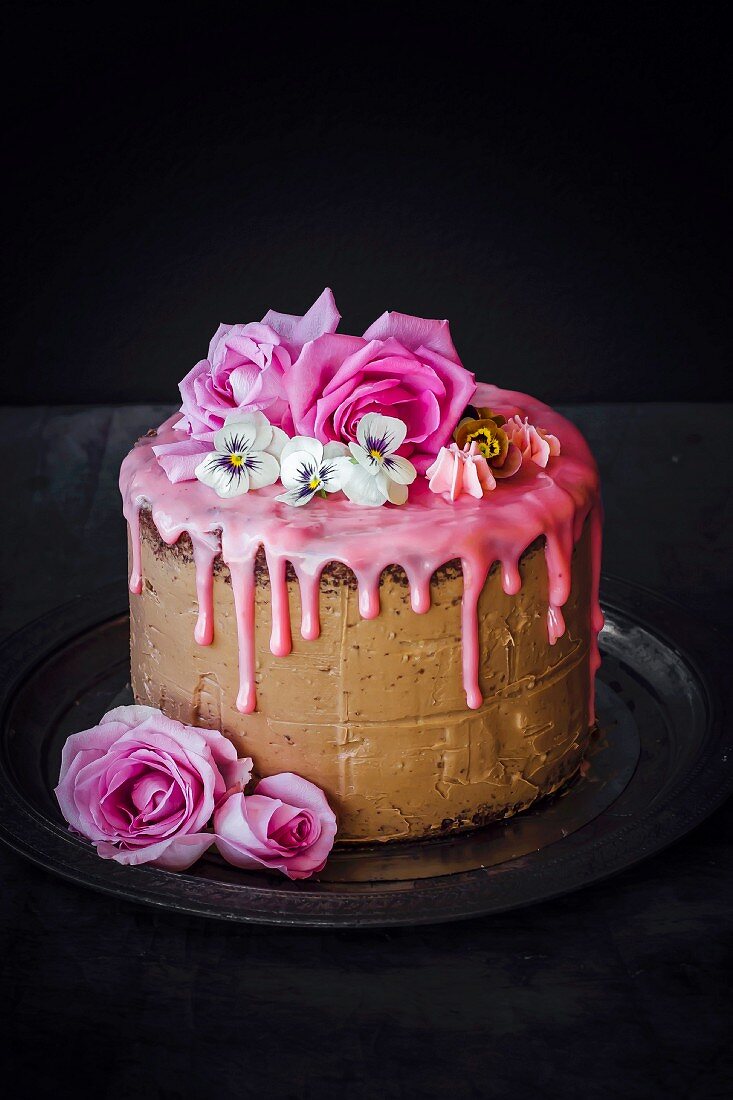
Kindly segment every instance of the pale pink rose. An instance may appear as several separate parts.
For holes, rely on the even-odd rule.
[[[528,418],[515,414],[507,420],[503,427],[509,439],[520,451],[524,460],[531,460],[541,467],[546,467],[550,457],[557,457],[560,453],[560,442],[555,436],[529,423]]]
[[[325,335],[305,345],[297,361],[284,374],[284,386],[297,433],[317,438],[322,444],[330,441],[355,442],[357,422],[369,411],[400,419],[408,429],[399,453],[423,471],[451,434],[475,390],[475,377],[462,366],[451,340],[448,323],[391,313],[384,315],[368,329],[363,338],[341,335]]]
[[[251,776],[252,759],[238,759],[233,745],[219,732],[186,726],[147,706],[124,706],[108,712],[97,726],[69,737],[64,746],[56,795],[62,814],[72,829],[94,843],[100,857],[131,865],[147,863],[169,870],[186,870],[212,845],[214,834],[205,831],[217,804],[233,791],[241,791]]]
[[[226,861],[243,868],[264,867],[280,871],[291,879],[303,879],[322,869],[333,845],[336,832],[336,818],[320,788],[293,773],[282,773],[262,780],[252,795],[234,794],[227,798],[216,811],[214,821],[217,848]]]
[[[447,495],[450,500],[454,501],[464,494],[478,499],[482,498],[485,492],[496,488],[496,481],[486,459],[480,451],[478,444],[474,442],[464,451],[455,443],[441,449],[435,461],[426,471],[426,475],[429,479],[429,487],[434,493]]]
[[[340,319],[331,290],[327,288],[304,316],[300,317],[269,311],[260,323],[220,325],[210,343],[207,358],[196,364],[180,384],[182,418],[176,426],[198,441],[210,442],[231,412],[263,411],[274,426],[290,428],[290,417],[283,387],[283,376],[306,342],[335,331]]]

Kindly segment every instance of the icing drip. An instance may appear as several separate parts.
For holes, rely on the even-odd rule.
[[[489,570],[489,563],[480,561],[479,557],[461,558],[463,575],[462,620],[462,659],[463,681],[468,707],[475,710],[481,706],[482,696],[479,685],[479,666],[480,650],[478,632],[478,618],[477,614],[478,600]]]
[[[320,620],[319,601],[321,570],[317,569],[315,573],[309,574],[296,565],[295,569],[300,591],[301,603],[301,636],[306,640],[316,640],[320,635]]]
[[[286,559],[282,557],[275,557],[265,548],[267,562],[271,588],[271,601],[272,623],[270,647],[272,654],[279,657],[287,656],[292,651],[292,642],[289,603],[286,576]]]
[[[361,616],[365,619],[372,619],[377,618],[380,612],[380,599],[379,590],[381,570],[373,567],[368,569],[363,568],[356,574],[358,582],[359,596],[359,608]]]
[[[423,564],[420,568],[411,568],[406,570],[410,589],[411,601],[411,607],[416,614],[423,614],[430,610],[431,604],[430,583],[433,570]]]
[[[164,423],[155,438],[143,438],[123,462],[120,483],[131,541],[130,591],[142,592],[139,510],[148,506],[161,537],[171,545],[186,531],[193,542],[199,610],[195,634],[197,643],[208,646],[213,638],[213,566],[218,550],[231,573],[239,649],[239,711],[252,714],[256,707],[255,664],[255,556],[263,545],[269,570],[272,614],[271,650],[277,657],[291,653],[292,641],[286,567],[291,561],[301,593],[301,636],[309,641],[320,636],[319,591],[321,571],[331,561],[343,562],[357,578],[360,614],[367,619],[380,614],[380,576],[386,566],[400,565],[407,575],[413,611],[422,615],[431,607],[430,582],[433,573],[447,562],[460,558],[464,582],[462,605],[462,665],[467,704],[473,710],[482,705],[477,606],[490,566],[500,564],[504,592],[515,595],[522,586],[518,566],[522,554],[537,538],[544,537],[548,580],[547,629],[551,645],[566,631],[562,609],[571,592],[571,555],[587,521],[590,525],[593,598],[591,613],[590,669],[593,675],[601,662],[596,637],[603,624],[598,598],[602,520],[597,469],[587,446],[577,429],[548,407],[525,395],[480,384],[474,401],[509,416],[521,408],[532,421],[561,438],[562,452],[543,470],[527,461],[518,474],[482,499],[462,498],[453,504],[430,492],[424,478],[412,484],[406,506],[362,509],[335,495],[325,501],[315,500],[301,510],[274,501],[281,488],[278,484],[241,497],[221,500],[199,482],[170,483],[153,455],[152,446],[182,438],[171,426],[177,416]],[[588,711],[593,721],[593,677]]]
[[[253,713],[256,707],[255,664],[255,646],[254,641],[255,619],[255,589],[254,554],[249,561],[234,561],[229,563],[236,614],[239,655],[239,688],[236,704],[238,710],[242,713]]]
[[[213,589],[213,572],[214,562],[217,552],[217,547],[200,540],[197,536],[192,536],[192,540],[196,575],[196,585],[198,605],[198,616],[194,634],[196,642],[204,647],[212,644],[214,632]]]
[[[128,496],[124,495],[123,513],[128,524],[131,548],[131,570],[129,580],[129,590],[134,594],[141,594],[143,584],[141,558],[140,518],[140,502],[136,500],[131,502]],[[122,471],[121,473],[121,488],[122,486]]]
[[[591,560],[593,573],[592,580],[592,591],[590,635],[590,684],[589,719],[591,723],[595,722],[595,676],[601,664],[601,659],[598,641],[598,636],[604,625],[604,619],[599,600],[600,573],[602,549],[602,523],[603,519],[602,506],[599,500],[589,516],[591,541]]]

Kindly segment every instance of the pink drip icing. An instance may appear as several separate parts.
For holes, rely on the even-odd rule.
[[[194,635],[196,642],[202,646],[208,646],[212,644],[214,632],[213,585],[213,567],[218,550],[216,546],[196,538],[192,540],[196,573],[196,583],[198,606],[198,615]]]
[[[463,681],[468,707],[475,710],[481,706],[483,698],[479,685],[479,668],[480,648],[479,644],[477,607],[480,594],[488,575],[489,563],[479,561],[474,557],[462,559],[463,581],[462,614],[462,659]]]
[[[316,640],[320,635],[320,621],[319,602],[321,569],[317,570],[314,574],[307,573],[296,566],[296,573],[300,590],[301,604],[301,636],[306,640]]]
[[[380,581],[381,569],[364,569],[357,573],[359,596],[359,610],[363,619],[373,619],[378,617],[381,609],[380,598]]]
[[[571,585],[571,570],[570,563],[574,543],[573,539],[575,512],[572,499],[568,496],[567,501],[568,507],[572,509],[570,524],[563,524],[557,530],[546,533],[545,552],[548,575],[548,610],[547,617],[549,642],[553,646],[566,630],[562,608],[570,595]]]
[[[431,599],[430,584],[432,574],[428,565],[427,567],[407,569],[407,573],[410,590],[411,607],[416,614],[425,614],[431,609]]]
[[[135,594],[141,594],[143,585],[141,557],[140,504],[135,502],[128,505],[126,500],[124,514],[129,528],[132,560],[129,581],[129,591]]]
[[[601,514],[597,468],[579,431],[553,410],[526,395],[479,384],[474,402],[510,415],[521,407],[531,420],[559,437],[563,451],[544,471],[528,462],[512,480],[502,482],[485,499],[462,498],[453,504],[430,492],[423,477],[412,485],[407,506],[361,509],[335,494],[298,510],[273,501],[282,488],[277,485],[237,498],[221,500],[197,481],[170,484],[151,451],[152,445],[182,438],[171,426],[177,416],[162,425],[156,438],[142,439],[123,462],[120,483],[132,544],[131,592],[142,591],[139,506],[151,507],[153,521],[165,542],[174,543],[185,530],[193,538],[199,606],[196,640],[208,645],[213,627],[211,592],[214,557],[218,547],[232,574],[240,658],[239,710],[247,714],[255,710],[255,591],[254,560],[259,545],[265,548],[270,576],[272,607],[271,652],[286,656],[292,646],[286,563],[293,563],[301,593],[301,635],[309,640],[319,637],[319,586],[321,571],[331,561],[342,562],[357,575],[360,613],[370,619],[380,613],[379,580],[384,567],[400,564],[408,574],[412,609],[420,614],[430,610],[430,578],[440,566],[459,557],[464,571],[464,594],[462,603],[463,679],[469,708],[481,706],[477,604],[490,564],[500,562],[504,591],[514,595],[522,586],[517,564],[527,546],[544,535],[548,577],[548,637],[552,643],[565,631],[562,609],[571,589],[571,554],[587,519],[591,527],[593,593],[590,667],[594,673],[600,662],[596,634],[603,624],[598,599],[601,552]],[[593,687],[589,711],[593,714]]]
[[[273,655],[280,657],[287,656],[292,650],[292,643],[290,613],[286,575],[287,560],[282,557],[275,557],[266,550],[266,558],[268,567],[271,589],[271,608],[272,622],[270,648]]]
[[[521,579],[517,561],[504,561],[502,564],[502,585],[504,592],[508,595],[515,595],[521,590]]]
[[[239,653],[239,688],[236,704],[238,710],[242,713],[253,713],[256,707],[255,662],[255,589],[254,556],[250,560],[229,562],[236,617]]]
[[[604,625],[604,617],[601,609],[599,597],[602,544],[602,525],[603,519],[601,502],[598,500],[589,517],[590,527],[592,575],[592,590],[590,642],[590,679],[589,720],[592,724],[596,721],[595,700],[595,676],[601,664],[601,659],[598,641],[598,637]]]

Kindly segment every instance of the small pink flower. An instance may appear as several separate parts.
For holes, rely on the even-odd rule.
[[[92,841],[101,857],[132,865],[147,863],[169,870],[185,870],[195,862],[215,840],[212,832],[204,832],[216,807],[230,792],[242,790],[251,775],[252,759],[237,759],[235,748],[220,732],[186,726],[148,706],[125,706],[108,712],[97,726],[69,737],[64,746],[58,786],[55,791],[63,816],[74,831]]]
[[[441,449],[434,463],[426,470],[426,475],[429,479],[429,487],[434,493],[447,495],[452,502],[462,495],[468,495],[478,499],[482,498],[485,492],[496,488],[496,481],[489,465],[476,442],[472,442],[469,449],[461,450],[456,443]]]
[[[557,437],[529,423],[528,418],[515,414],[507,420],[503,427],[508,438],[520,451],[524,460],[531,460],[541,467],[546,467],[550,457],[557,457],[560,453],[560,444]]]
[[[176,425],[196,440],[210,442],[233,410],[244,412],[263,411],[274,426],[289,428],[291,424],[283,386],[283,375],[306,343],[325,333],[334,333],[340,319],[331,291],[327,288],[302,318],[269,311],[260,323],[220,325],[210,343],[207,358],[196,364],[180,384],[182,420]]]
[[[323,868],[333,845],[336,832],[336,818],[320,788],[293,773],[283,773],[261,780],[253,795],[233,794],[217,808],[214,818],[214,828],[218,850],[227,861],[242,868],[264,867],[280,871],[291,879],[304,879]]]
[[[407,427],[400,453],[423,471],[450,436],[464,408],[475,392],[475,377],[462,366],[452,342],[447,322],[386,312],[360,338],[346,335],[324,335],[306,345],[296,363],[284,372],[284,385],[297,433],[326,442],[356,443],[358,422],[369,412],[400,419]]]

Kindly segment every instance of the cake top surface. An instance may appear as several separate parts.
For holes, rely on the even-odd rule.
[[[378,615],[380,574],[389,565],[402,565],[410,583],[413,609],[420,614],[431,608],[430,577],[445,562],[460,558],[464,576],[464,674],[469,707],[481,706],[474,620],[477,600],[492,564],[500,561],[505,592],[520,590],[519,560],[526,547],[544,537],[548,572],[548,631],[551,642],[565,631],[561,608],[570,594],[572,551],[588,518],[592,516],[596,586],[600,565],[600,500],[597,468],[581,433],[551,408],[526,395],[481,383],[461,364],[446,322],[386,312],[360,337],[336,334],[339,315],[328,289],[302,318],[270,312],[260,322],[218,327],[207,354],[180,383],[182,409],[135,446],[122,465],[120,485],[132,539],[132,590],[141,589],[139,511],[148,506],[161,537],[171,545],[185,532],[191,537],[202,594],[207,591],[214,558],[219,552],[235,576],[235,599],[250,601],[237,586],[248,586],[259,547],[264,547],[275,599],[285,615],[282,589],[287,561],[296,570],[310,626],[304,622],[304,637],[317,628],[317,590],[321,571],[331,560],[345,563],[357,576],[361,612],[366,618]],[[254,707],[254,695],[243,687],[241,710]],[[280,623],[272,644],[286,652],[282,638],[285,624]]]
[[[341,318],[328,287],[302,317],[269,311],[260,322],[218,326],[206,354],[180,382],[181,408],[163,427],[150,449],[158,465],[172,486],[198,482],[209,491],[195,496],[197,505],[218,496],[224,510],[251,515],[274,510],[281,522],[298,527],[302,520],[287,519],[287,510],[308,507],[309,523],[338,518],[338,528],[359,530],[374,524],[353,509],[389,506],[379,523],[392,524],[388,514],[404,504],[410,511],[431,506],[430,493],[453,504],[485,500],[499,504],[507,494],[495,491],[511,479],[522,495],[533,483],[532,475],[554,466],[563,446],[547,419],[552,411],[523,395],[514,395],[476,384],[475,376],[461,364],[446,320],[433,320],[392,312],[383,313],[360,337],[335,332]]]
[[[462,547],[477,540],[485,543],[490,525],[492,545],[516,541],[518,526],[527,532],[525,546],[552,527],[555,520],[578,511],[585,514],[599,488],[596,467],[589,450],[578,430],[558,413],[530,396],[479,383],[474,393],[499,416],[531,415],[558,439],[562,438],[562,453],[553,457],[544,468],[531,460],[523,462],[509,479],[497,479],[495,488],[477,497],[466,491],[452,498],[449,490],[435,493],[426,474],[415,478],[404,506],[361,506],[348,499],[344,493],[313,494],[306,507],[293,506],[282,500],[283,486],[279,482],[233,496],[220,496],[198,477],[171,483],[155,453],[179,445],[186,437],[177,426],[179,414],[172,415],[156,431],[141,439],[122,465],[122,488],[132,504],[150,506],[162,537],[171,544],[192,527],[219,542],[226,560],[248,557],[251,541],[289,553],[317,554],[323,563],[338,559],[346,541],[350,558],[398,565],[425,552],[433,559],[439,543],[444,543],[446,560],[461,556]],[[384,544],[384,551],[376,555],[372,539]],[[530,538],[530,523],[538,528]]]

